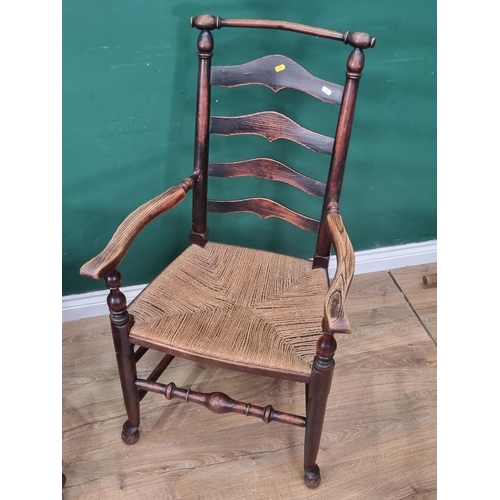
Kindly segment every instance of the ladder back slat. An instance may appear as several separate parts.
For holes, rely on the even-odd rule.
[[[262,218],[276,217],[291,223],[304,230],[312,232],[318,232],[319,228],[319,221],[294,211],[273,200],[265,198],[248,198],[246,199],[226,201],[212,200],[208,200],[207,205],[207,211],[215,213],[223,213],[246,212],[253,213]]]
[[[340,104],[343,92],[343,86],[318,78],[310,73],[297,63],[288,57],[280,55],[270,55],[241,65],[229,66],[213,66],[211,72],[211,85],[223,87],[231,87],[254,84],[264,85],[277,92],[285,88],[292,88],[306,93],[328,103]]]
[[[331,155],[333,148],[334,138],[314,132],[301,126],[286,116],[273,111],[266,111],[247,115],[230,117],[218,116],[212,116],[210,120],[210,133],[221,135],[229,135],[252,134],[259,135],[264,137],[271,142],[280,139],[287,139],[297,143],[315,152]]]
[[[258,158],[236,162],[216,163],[209,163],[208,170],[208,174],[211,176],[227,178],[229,177],[252,176],[274,181],[279,181],[294,186],[309,194],[322,197],[325,193],[326,187],[325,183],[304,175],[276,160],[267,158]]]

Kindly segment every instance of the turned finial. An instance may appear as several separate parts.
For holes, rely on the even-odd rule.
[[[130,317],[127,311],[127,303],[126,298],[122,291],[118,288],[122,285],[122,279],[120,273],[116,270],[115,270],[107,276],[104,280],[110,291],[107,298],[107,302],[110,312],[110,317],[113,324],[117,326],[121,326],[125,324],[129,321]]]
[[[214,46],[214,42],[213,37],[210,31],[203,30],[205,31],[201,31],[198,37],[197,45],[199,52],[204,54],[208,54],[212,52]]]
[[[347,68],[350,72],[357,73],[361,73],[364,67],[365,59],[363,51],[359,48],[355,48],[349,56],[347,63]]]
[[[122,283],[122,278],[120,273],[115,269],[107,276],[104,279],[106,286],[110,289],[116,289],[120,287]]]
[[[199,15],[195,17],[191,17],[190,22],[191,27],[195,27],[201,30],[207,30],[220,29],[221,25],[220,17],[207,14]]]
[[[353,47],[362,49],[373,48],[376,43],[376,39],[370,36],[369,34],[361,32],[354,32],[352,33],[348,31],[344,35],[343,40],[345,44],[349,44]]]
[[[331,358],[334,354],[337,347],[337,343],[334,337],[331,333],[324,332],[322,336],[318,340],[316,346],[317,351],[318,355],[324,358]]]

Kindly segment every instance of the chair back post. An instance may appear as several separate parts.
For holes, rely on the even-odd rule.
[[[352,127],[359,82],[364,65],[364,54],[361,48],[356,47],[350,54],[347,63],[346,79],[337,127],[324,200],[316,250],[313,262],[313,268],[328,268],[329,259],[331,248],[331,242],[327,227],[326,216],[330,208],[334,205],[338,206],[341,190]]]
[[[211,88],[210,84],[211,64],[214,42],[211,30],[217,28],[217,18],[208,14],[191,19],[191,26],[200,30],[197,43],[199,62],[198,67],[197,100],[194,155],[194,172],[198,174],[198,179],[193,189],[193,202],[192,231],[190,237],[190,242],[204,247],[208,240],[207,215],[207,189],[209,146],[210,106]]]

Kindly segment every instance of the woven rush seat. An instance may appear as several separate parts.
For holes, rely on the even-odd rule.
[[[132,303],[129,310],[134,315],[134,324],[131,331],[131,340],[152,342],[159,346],[217,358],[228,362],[309,374],[316,351],[316,342],[321,332],[321,323],[324,312],[324,298],[328,288],[328,279],[325,269],[312,269],[312,261],[253,249],[209,242],[203,248],[192,244],[148,286]]]

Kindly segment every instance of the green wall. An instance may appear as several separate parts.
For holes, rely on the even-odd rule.
[[[63,295],[104,289],[103,283],[79,276],[79,267],[103,248],[118,225],[130,211],[192,173],[197,62],[196,43],[198,31],[189,27],[189,17],[206,12],[224,17],[281,19],[342,31],[366,31],[377,38],[376,48],[366,51],[366,65],[361,83],[340,208],[356,251],[436,239],[436,0],[379,0],[339,0],[332,2],[241,0],[230,1],[130,0],[74,0],[63,2]],[[292,33],[228,29],[215,32],[214,64],[238,64],[272,53],[288,55],[320,77],[343,84],[348,47],[340,43]],[[211,110],[216,114],[240,114],[269,109],[283,112],[306,127],[328,135],[335,135],[336,108],[289,89],[276,94],[263,86],[228,89],[213,89]],[[191,194],[182,204],[149,225],[137,239],[120,268],[126,286],[148,282],[187,245],[190,228]],[[213,240],[252,246],[312,258],[316,237],[277,219],[263,220],[252,214],[209,215],[210,236]],[[211,137],[211,160],[232,161],[257,155],[277,158],[309,175],[325,180],[329,159],[282,139],[271,144],[261,137]],[[209,197],[216,199],[266,195],[308,215],[318,217],[322,201],[283,184],[254,179],[211,179]]]

